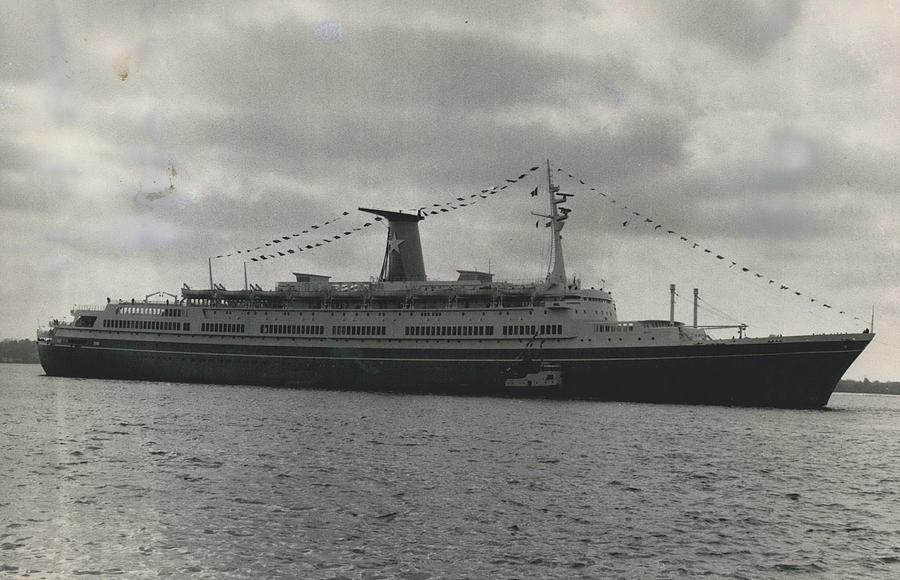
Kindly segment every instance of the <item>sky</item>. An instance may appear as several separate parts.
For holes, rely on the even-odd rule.
[[[691,288],[700,288],[700,324],[748,323],[750,335],[858,332],[869,326],[874,306],[876,338],[845,377],[900,381],[900,2],[877,1],[455,2],[1,2],[0,19],[0,338],[33,337],[36,328],[80,305],[209,286],[208,257],[217,283],[242,288],[244,262],[267,251],[313,245],[313,249],[248,263],[249,281],[267,288],[299,271],[330,275],[333,280],[368,280],[379,273],[386,229],[356,207],[408,210],[467,199],[478,203],[427,216],[420,228],[428,278],[455,279],[457,269],[491,270],[497,280],[534,280],[547,273],[548,235],[531,213],[546,211],[546,197],[528,195],[535,186],[546,187],[548,158],[555,181],[574,195],[564,237],[567,274],[612,292],[621,319],[669,318],[669,283],[677,285],[676,319],[691,323]],[[481,189],[509,186],[480,198]]]

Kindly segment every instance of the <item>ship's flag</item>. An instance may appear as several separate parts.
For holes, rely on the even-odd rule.
[[[534,166],[529,169],[529,171],[535,171],[540,168],[539,167],[539,166]]]
[[[530,193],[530,196],[533,197],[537,196],[538,194],[539,187],[535,187]]]

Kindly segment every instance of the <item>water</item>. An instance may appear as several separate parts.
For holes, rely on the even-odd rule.
[[[149,577],[428,578],[775,577],[900,578],[900,397],[834,394],[828,411],[810,411],[384,395],[223,386],[49,378],[34,365],[0,365],[0,576],[42,578],[93,576]]]

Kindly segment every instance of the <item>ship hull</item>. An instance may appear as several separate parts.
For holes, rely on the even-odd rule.
[[[59,376],[256,385],[414,393],[531,397],[642,402],[802,408],[825,407],[840,377],[869,342],[871,335],[844,335],[792,342],[788,339],[772,341],[742,340],[655,347],[590,348],[541,348],[540,359],[561,366],[562,384],[547,387],[507,386],[506,377],[522,351],[509,348],[397,348],[354,346],[275,346],[134,341],[110,341],[94,344],[39,344],[40,361],[47,375]]]

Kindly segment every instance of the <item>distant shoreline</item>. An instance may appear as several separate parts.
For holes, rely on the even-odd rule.
[[[36,341],[28,339],[13,340],[5,339],[0,342],[0,363],[27,364],[39,364]],[[865,379],[861,381],[844,379],[840,381],[837,386],[835,392],[852,393],[885,394],[900,395],[900,381],[890,381],[884,382]]]
[[[863,381],[849,380],[840,380],[834,392],[851,393],[882,394],[900,395],[900,382],[894,381],[883,382],[879,381],[871,381],[864,379]]]
[[[0,343],[0,363],[23,363],[28,364],[39,363],[36,340],[22,339],[17,340],[11,339],[3,339]]]

